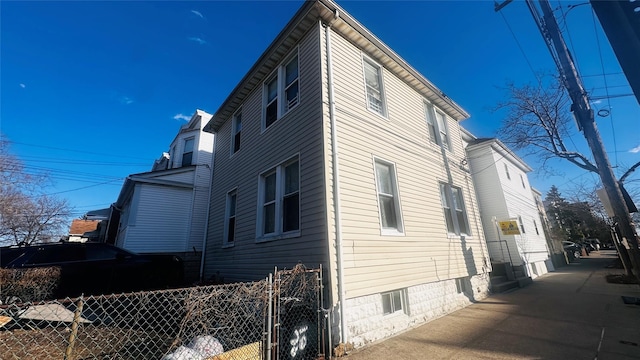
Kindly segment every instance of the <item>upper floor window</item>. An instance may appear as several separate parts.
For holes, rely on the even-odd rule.
[[[236,152],[240,149],[241,140],[242,120],[242,108],[234,114],[232,122],[232,137],[231,142],[232,154]]]
[[[536,220],[534,218],[533,223],[536,234],[537,235],[539,235],[540,234],[538,228]]]
[[[263,106],[264,110],[263,119],[263,129],[267,128],[293,108],[299,103],[299,67],[297,49],[296,54],[290,58],[277,68],[271,77],[264,83],[263,98]]]
[[[300,230],[300,197],[299,174],[299,161],[297,157],[261,174],[260,178],[259,189],[260,207],[258,215],[258,236],[264,236],[278,235]]]
[[[184,148],[182,158],[182,166],[187,166],[192,165],[193,156],[194,144],[195,140],[194,138],[190,138],[185,140],[184,144]]]
[[[235,189],[227,193],[225,223],[224,244],[227,245],[233,244],[235,240],[236,218],[237,191],[236,189]]]
[[[467,216],[461,189],[442,182],[440,188],[442,202],[447,228],[448,232],[459,235],[463,234],[466,235],[470,235],[470,230]]]
[[[511,180],[509,169],[507,164],[505,162],[504,167],[505,173],[507,177],[508,180]]]
[[[380,221],[383,234],[403,233],[401,210],[399,199],[396,176],[395,165],[378,159],[375,159],[375,173],[378,201]]]
[[[385,116],[385,111],[383,90],[382,81],[382,68],[378,65],[366,59],[363,61],[364,65],[364,74],[368,109],[382,116]]]
[[[446,118],[444,114],[438,110],[437,110],[431,105],[427,103],[426,109],[427,127],[428,125],[429,136],[430,140],[446,149],[450,149],[448,130],[446,124]]]
[[[521,173],[520,175],[521,183],[523,188],[526,189],[526,187],[524,177]]]
[[[521,216],[518,216],[518,222],[520,226],[521,230],[521,233],[524,234],[526,233],[523,221]]]

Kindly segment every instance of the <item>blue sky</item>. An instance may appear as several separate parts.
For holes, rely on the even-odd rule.
[[[116,200],[124,178],[129,174],[148,171],[196,108],[213,113],[301,5],[302,1],[169,2],[165,1],[63,2],[4,1],[0,4],[1,24],[0,130],[12,143],[12,151],[22,159],[29,171],[48,171],[55,182],[48,192],[68,199],[75,208],[73,216],[79,216],[89,210],[107,207]],[[489,110],[505,96],[501,88],[508,79],[520,84],[535,81],[533,71],[555,71],[554,64],[525,4],[517,0],[498,13],[493,12],[493,1],[338,1],[342,7],[472,115],[461,124],[480,137],[501,136],[495,132],[502,118]],[[599,98],[608,95],[632,93],[589,5],[575,6],[585,1],[552,1],[589,94]],[[611,109],[611,115],[597,120],[603,140],[618,174],[626,167],[640,160],[640,153],[630,151],[640,145],[640,108],[634,97],[625,96],[594,101],[594,110]],[[562,191],[574,183],[595,178],[570,164],[558,162],[557,167],[564,175],[555,177],[530,175],[531,183],[544,193],[555,183]],[[582,135],[576,132],[572,140],[583,152],[588,152]],[[526,158],[535,169],[536,161]]]

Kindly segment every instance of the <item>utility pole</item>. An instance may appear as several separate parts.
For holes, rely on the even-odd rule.
[[[640,253],[638,249],[638,241],[629,211],[612,169],[595,122],[593,111],[590,107],[586,92],[576,69],[575,65],[562,36],[548,0],[538,0],[544,17],[539,15],[531,0],[525,0],[528,6],[559,70],[563,84],[567,90],[572,101],[571,110],[592,152],[602,184],[609,199],[614,213],[614,220],[619,227],[622,238],[626,239],[630,249],[632,262],[636,277],[640,278]],[[497,12],[513,0],[508,0],[501,4],[496,4],[495,8]]]

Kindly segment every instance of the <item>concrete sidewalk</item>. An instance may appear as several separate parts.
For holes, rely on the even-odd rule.
[[[556,271],[537,278],[532,285],[507,293],[497,294],[463,309],[394,337],[352,352],[343,359],[352,360],[379,359],[560,359],[610,359],[623,360],[640,359],[640,305],[625,305],[620,296],[640,297],[640,285],[609,284],[604,277],[609,274],[622,274],[623,270],[606,268],[615,258],[615,251],[602,250]]]

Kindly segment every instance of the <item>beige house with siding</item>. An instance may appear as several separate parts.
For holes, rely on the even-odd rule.
[[[213,115],[205,130],[216,134],[207,239],[203,274],[205,278],[218,274],[228,281],[261,279],[276,266],[290,268],[300,261],[311,268],[323,264],[327,293],[325,307],[332,309],[333,343],[346,342],[361,346],[449,313],[488,295],[490,263],[470,172],[466,163],[459,122],[469,115],[334,2],[326,0],[305,3]]]

